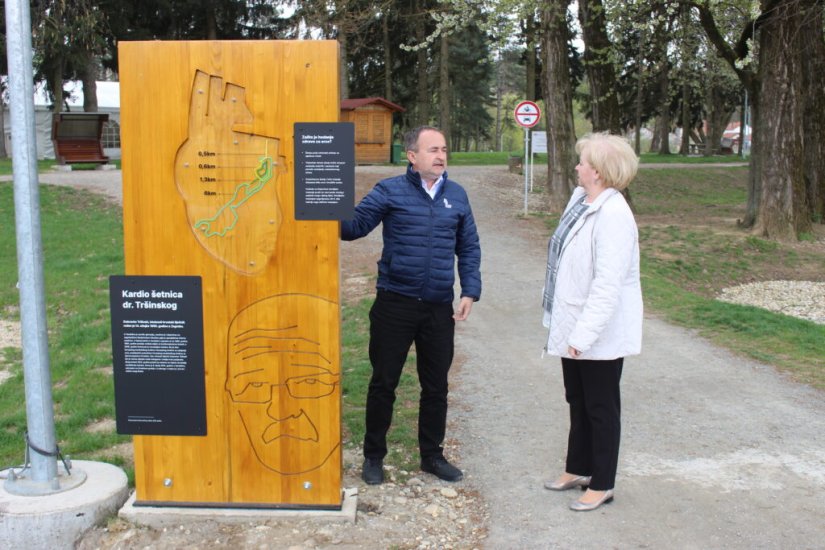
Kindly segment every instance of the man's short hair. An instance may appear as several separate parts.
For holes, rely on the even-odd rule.
[[[410,151],[417,152],[418,142],[421,133],[425,131],[434,131],[444,135],[442,131],[437,127],[425,125],[421,125],[407,132],[404,137],[404,141],[405,151]]]

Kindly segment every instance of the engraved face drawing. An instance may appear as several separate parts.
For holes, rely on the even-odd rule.
[[[320,467],[340,445],[339,409],[340,399],[340,372],[333,346],[338,346],[338,337],[329,333],[326,320],[338,315],[337,304],[320,298],[302,294],[284,294],[266,298],[247,307],[234,318],[230,326],[226,389],[231,399],[230,408],[240,421],[243,434],[258,461],[266,467],[281,474],[303,473]]]
[[[276,185],[279,175],[285,172],[285,157],[280,156],[280,140],[251,133],[253,116],[245,101],[245,88],[231,83],[224,84],[221,77],[196,71],[191,92],[187,139],[178,150],[175,161],[175,183],[186,205],[189,226],[200,244],[215,258],[236,271],[251,275],[264,270],[275,248],[282,217]]]

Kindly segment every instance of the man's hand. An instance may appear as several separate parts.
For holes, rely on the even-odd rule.
[[[454,320],[458,321],[462,321],[466,320],[469,316],[471,311],[474,300],[472,297],[465,297],[467,296],[461,298],[457,308],[453,316]]]

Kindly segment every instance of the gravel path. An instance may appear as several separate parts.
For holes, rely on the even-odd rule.
[[[452,169],[451,174],[468,187],[482,236],[484,297],[460,332],[459,347],[464,363],[458,378],[452,413],[469,482],[477,487],[488,508],[489,535],[485,548],[816,548],[825,548],[825,403],[820,392],[789,382],[770,368],[720,350],[688,332],[647,316],[642,355],[626,360],[623,382],[623,435],[615,502],[589,514],[569,512],[566,505],[578,495],[552,493],[542,488],[542,480],[562,472],[568,426],[559,359],[539,357],[546,336],[540,322],[540,291],[544,275],[546,240],[531,238],[515,217],[501,212],[499,196],[488,177],[473,177],[477,170]]]

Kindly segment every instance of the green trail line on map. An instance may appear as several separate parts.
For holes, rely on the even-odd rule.
[[[272,178],[274,161],[271,157],[262,157],[256,172],[256,178],[250,182],[245,182],[237,186],[230,200],[220,208],[213,217],[197,220],[194,224],[195,229],[202,231],[206,237],[218,236],[223,237],[236,226],[239,218],[237,211],[244,203],[261,190],[268,181]],[[223,223],[221,227],[213,228],[213,224],[217,225],[218,218],[230,217],[229,223]]]

